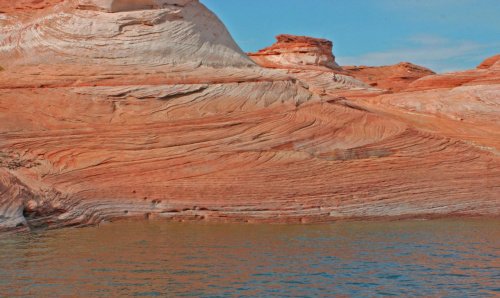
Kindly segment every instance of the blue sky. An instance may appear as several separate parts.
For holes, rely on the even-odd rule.
[[[489,57],[500,53],[500,0],[249,0],[199,0],[218,15],[228,28],[234,38],[244,51],[252,52],[268,46],[276,42],[274,36],[282,33],[325,38],[333,41],[333,52],[338,63],[342,65],[387,65],[406,61],[427,67],[437,72],[445,72],[475,68],[480,62]]]

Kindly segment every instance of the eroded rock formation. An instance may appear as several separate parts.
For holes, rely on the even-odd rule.
[[[355,77],[372,86],[378,88],[398,92],[404,90],[409,87],[409,85],[418,79],[429,75],[433,75],[436,73],[426,68],[406,62],[402,62],[397,64],[388,66],[378,66],[374,67],[366,66],[343,66],[342,68]]]
[[[290,68],[308,69],[312,70],[329,71],[334,70],[343,73],[342,68],[335,62],[335,58],[332,52],[333,45],[331,41],[323,39],[283,34],[276,36],[277,43],[267,48],[260,50],[256,53],[248,53],[249,56],[260,65],[269,68],[277,68],[281,69]]]
[[[447,136],[462,140],[498,155],[500,150],[500,61],[495,56],[482,63],[478,69],[427,76],[412,83],[408,91],[400,94],[386,95],[364,101],[360,104],[368,108],[389,113],[414,126],[425,130],[438,132]],[[483,66],[492,63],[487,69]],[[488,61],[498,61],[493,63]],[[496,193],[500,194],[497,189]]]
[[[480,69],[488,69],[495,65],[499,60],[500,62],[500,55],[496,55],[496,56],[491,57],[483,61],[477,68]],[[498,65],[497,66],[498,68]]]
[[[497,151],[497,135],[471,129],[462,135],[440,128],[439,124],[417,125],[426,115],[415,113],[387,95],[351,76],[335,64],[330,43],[305,41],[304,49],[313,60],[303,59],[291,49],[277,51],[287,65],[266,69],[258,66],[241,51],[217,17],[196,0],[130,1],[69,0],[40,9],[6,13],[0,20],[0,156],[0,233],[85,225],[126,218],[263,222],[321,222],[364,219],[433,218],[451,216],[499,216],[500,158]],[[472,86],[479,89],[469,98],[485,102],[459,113],[474,127],[477,120],[494,128],[496,109],[484,114],[486,106],[498,106],[498,85],[493,82],[488,87]],[[472,90],[455,88],[456,97],[447,98],[450,102],[461,101]],[[421,104],[429,119],[443,119],[437,110]],[[480,138],[491,148],[469,141],[472,137]]]
[[[381,94],[380,90],[373,88],[354,77],[341,68],[335,61],[335,57],[332,52],[332,42],[324,39],[283,34],[276,36],[277,43],[256,53],[248,53],[249,57],[262,67],[274,69],[293,76],[306,83],[310,90],[317,94],[324,96],[336,97],[343,92],[347,92],[351,96],[358,94],[362,96]]]
[[[410,84],[409,89],[410,91],[446,88],[452,88],[462,86],[485,85],[491,84],[496,85],[500,84],[500,55],[498,55],[487,59],[477,67],[477,69],[462,71],[440,74],[424,77]]]

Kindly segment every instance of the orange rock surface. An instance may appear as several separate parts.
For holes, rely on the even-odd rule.
[[[500,61],[498,61],[487,69],[480,69],[429,76],[416,81],[408,91],[399,94],[385,95],[357,102],[369,109],[390,114],[411,125],[427,131],[438,132],[452,138],[460,139],[468,143],[498,155],[500,151]],[[430,89],[433,85],[441,88]],[[485,61],[493,61],[496,56]],[[485,63],[480,64],[481,68]]]
[[[423,90],[443,88],[452,88],[467,85],[471,86],[474,85],[480,85],[491,84],[496,85],[500,84],[500,55],[497,55],[486,60],[477,67],[477,69],[462,71],[440,74],[424,77],[414,82],[409,86],[409,90]]]
[[[480,69],[488,69],[495,65],[499,60],[500,62],[500,55],[496,55],[496,56],[491,57],[482,62],[477,68]]]
[[[419,66],[406,62],[402,62],[397,64],[389,66],[379,66],[375,67],[363,66],[343,66],[341,67],[350,74],[373,87],[397,92],[406,89],[410,84],[418,79],[426,76],[436,74],[427,68]]]
[[[278,42],[271,46],[261,50],[256,53],[248,53],[249,57],[262,67],[264,67],[278,70],[282,73],[290,75],[299,79],[313,92],[329,99],[336,98],[347,94],[352,97],[376,96],[385,92],[371,87],[345,71],[335,61],[335,57],[332,52],[332,42],[327,40],[303,36],[297,36],[284,34],[276,36]]]
[[[0,19],[0,154],[0,233],[96,224],[105,221],[132,218],[289,223],[328,222],[343,220],[434,218],[454,216],[499,216],[500,157],[498,153],[498,84],[464,86],[450,90],[408,92],[386,95],[347,74],[332,63],[329,43],[303,43],[318,57],[317,64],[291,62],[284,67],[261,68],[241,51],[217,17],[196,0],[158,0],[147,10],[148,1],[92,0],[69,0],[39,11],[10,12]]]
[[[314,38],[303,36],[299,36],[284,34],[276,36],[277,43],[267,48],[260,50],[255,53],[248,53],[249,57],[263,67],[284,69],[289,68],[294,68],[324,71],[336,71],[340,73],[344,73],[341,67],[335,62],[335,58],[332,52],[333,45],[331,41],[324,39]]]
[[[6,13],[18,11],[22,11],[42,9],[58,4],[65,0],[0,0],[0,13]]]

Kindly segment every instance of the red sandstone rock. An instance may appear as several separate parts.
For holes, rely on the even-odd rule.
[[[397,64],[389,66],[380,66],[376,67],[362,66],[343,66],[342,68],[352,75],[373,87],[394,91],[401,91],[405,89],[413,82],[418,79],[426,76],[436,74],[427,68],[419,66],[406,62],[402,62]]]
[[[367,109],[391,115],[415,127],[428,131],[437,132],[448,137],[462,140],[477,147],[499,155],[500,151],[500,63],[499,56],[495,56],[486,60],[476,69],[428,76],[416,81],[403,93],[391,95],[385,95],[363,101],[356,102]]]
[[[249,57],[263,67],[279,70],[283,73],[294,76],[306,84],[311,91],[322,96],[332,98],[347,94],[354,97],[361,96],[375,96],[381,94],[381,91],[373,88],[349,74],[336,64],[334,56],[332,52],[332,42],[328,40],[302,36],[284,35],[285,34],[276,36],[278,42],[272,46],[259,51],[256,53],[248,53]]]
[[[432,218],[455,216],[499,216],[500,157],[497,152],[498,85],[462,87],[432,96],[430,92],[383,95],[361,100],[361,96],[381,93],[332,66],[322,42],[312,46],[321,63],[310,65],[292,60],[294,66],[270,70],[255,65],[236,45],[221,22],[197,0],[180,3],[174,0],[155,1],[151,9],[143,9],[144,2],[74,0],[35,12],[7,13],[0,24],[0,105],[0,232],[84,225],[126,218],[297,223],[379,219]],[[460,122],[469,123],[454,131],[451,125]]]
[[[462,140],[477,147],[500,155],[500,93],[498,84],[487,84],[489,85],[465,86],[453,88],[445,88],[386,95],[355,102],[364,108],[386,114],[390,114],[400,120],[420,129],[441,134],[451,138]]]
[[[490,58],[484,61],[477,69],[432,75],[424,77],[414,82],[409,86],[409,90],[424,90],[442,88],[452,88],[464,85],[469,85],[500,84],[500,64],[499,55]]]
[[[500,55],[496,55],[496,56],[491,57],[482,62],[477,68],[480,69],[488,69],[500,61]]]
[[[66,0],[0,0],[0,13],[6,13],[18,11],[23,11],[41,9],[47,8],[62,2]]]
[[[256,53],[248,53],[249,57],[255,61],[260,65],[269,68],[277,68],[282,69],[293,68],[324,71],[334,71],[344,73],[341,67],[335,62],[335,58],[332,52],[332,42],[328,40],[308,37],[304,36],[298,36],[283,34],[276,36],[278,42],[267,48],[260,50]]]

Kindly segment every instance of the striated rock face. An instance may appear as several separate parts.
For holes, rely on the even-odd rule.
[[[499,216],[500,158],[497,151],[496,109],[486,110],[498,104],[498,85],[462,87],[443,93],[449,99],[436,99],[433,106],[425,93],[422,98],[409,96],[402,105],[394,95],[386,95],[338,69],[327,58],[317,65],[302,63],[267,70],[256,64],[241,51],[217,17],[197,1],[105,1],[69,0],[37,11],[8,12],[0,18],[0,139],[0,233],[87,225],[124,218],[297,223],[376,219],[431,218],[454,216]],[[468,105],[455,109],[466,121],[443,117],[440,100]],[[471,123],[459,133],[451,131],[453,122]],[[330,45],[317,42],[315,51],[325,51]],[[413,110],[408,109],[413,100],[422,104]]]
[[[430,75],[434,75],[435,73],[427,68],[419,66],[406,62],[402,62],[397,64],[389,66],[379,66],[375,67],[363,66],[343,66],[342,68],[350,74],[373,87],[399,92],[406,89],[413,82],[423,77]]]
[[[291,75],[303,81],[313,92],[323,96],[334,97],[347,93],[351,96],[361,95],[360,96],[378,95],[382,92],[375,89],[344,71],[335,61],[335,58],[332,52],[332,42],[327,40],[301,36],[287,35],[283,34],[276,36],[278,42],[270,47],[261,50],[256,53],[248,53],[249,57],[261,66],[267,68],[276,69],[283,73]]]
[[[495,56],[482,63],[480,67],[491,64],[487,69],[480,69],[429,76],[414,82],[408,92],[391,95],[385,95],[358,103],[367,108],[391,114],[415,127],[429,131],[438,132],[449,137],[460,139],[481,149],[492,152],[496,155],[500,154],[500,62],[491,63],[490,61],[498,61]],[[439,88],[429,89],[433,86]]]
[[[324,39],[312,38],[310,37],[283,34],[276,36],[277,43],[267,48],[260,50],[256,53],[247,54],[260,65],[269,68],[277,68],[281,69],[292,68],[307,69],[311,70],[328,71],[334,70],[343,74],[342,68],[335,62],[335,58],[332,52],[332,42]]]
[[[424,77],[412,83],[409,87],[410,90],[424,90],[442,88],[451,88],[466,85],[473,86],[473,85],[496,84],[494,85],[500,84],[500,55],[497,55],[486,60],[477,67],[477,69],[462,71],[440,74]]]
[[[480,69],[488,69],[495,65],[495,63],[497,68],[500,67],[500,64],[496,64],[500,61],[500,55],[496,55],[496,56],[491,57],[482,62],[477,68]]]
[[[183,71],[207,67],[251,67],[255,64],[241,51],[217,17],[196,0],[188,1],[169,0],[159,1],[161,9],[138,10],[143,1],[110,1],[68,0],[61,4],[47,9],[42,13],[9,14],[0,20],[1,27],[0,36],[0,65],[16,75],[8,83],[16,82],[20,85],[24,81],[46,85],[50,84],[50,77],[57,76],[59,83],[64,75],[71,81],[75,75],[86,76],[96,73],[111,72],[118,73],[125,67],[127,75],[133,67],[144,76],[164,71],[167,67],[180,67]],[[100,11],[108,5],[119,7],[123,10],[133,9],[137,10],[112,13]],[[93,11],[88,7],[99,7]]]

